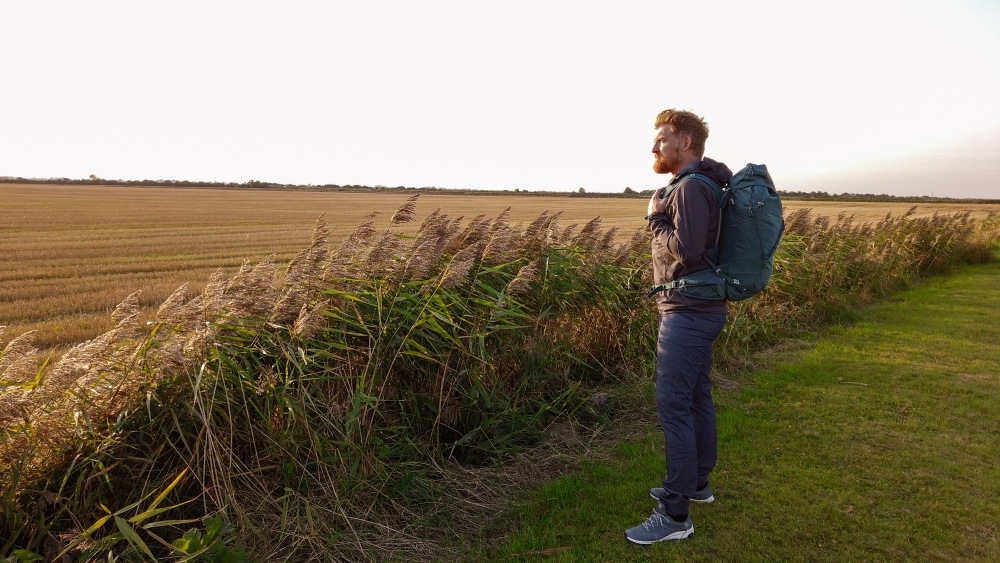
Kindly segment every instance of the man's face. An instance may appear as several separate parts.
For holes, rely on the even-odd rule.
[[[684,161],[682,154],[684,148],[686,137],[674,133],[670,125],[662,125],[657,130],[652,150],[654,157],[653,170],[660,175],[668,173],[675,174],[679,172]]]

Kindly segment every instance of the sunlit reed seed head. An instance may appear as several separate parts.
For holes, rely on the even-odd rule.
[[[536,219],[533,220],[525,230],[521,233],[521,237],[525,239],[536,240],[538,237],[538,232],[542,230],[543,226],[546,225],[549,219],[549,215],[548,210],[543,210]]]
[[[9,342],[0,356],[0,382],[6,384],[24,382],[34,379],[35,364],[38,352],[33,343],[35,331],[27,331]]]
[[[605,232],[596,246],[596,250],[603,255],[606,255],[613,252],[614,248],[614,243],[618,235],[619,230],[618,227],[612,227]]]
[[[314,304],[310,306],[304,304],[292,328],[292,335],[304,340],[308,340],[314,336],[327,325],[325,314],[330,303],[327,299]]]
[[[285,326],[291,324],[298,317],[301,310],[308,295],[303,289],[293,287],[282,293],[276,301],[272,309],[269,319],[270,322]]]
[[[327,248],[330,235],[328,226],[325,220],[325,213],[322,213],[317,219],[313,233],[310,246],[316,248],[320,247]]]
[[[564,245],[568,243],[573,240],[576,231],[579,227],[579,223],[572,223],[560,231],[558,241],[559,245]]]
[[[160,305],[155,314],[155,319],[159,322],[168,325],[183,324],[183,319],[184,305],[189,284],[185,283],[180,286]]]
[[[188,329],[205,320],[205,309],[204,305],[205,301],[203,295],[197,295],[181,307],[172,318],[175,320],[176,324],[180,326],[184,329]]]
[[[37,375],[38,365],[38,354],[33,348],[31,350],[21,354],[13,354],[5,355],[0,361],[0,393],[4,391],[5,386],[9,387],[17,384],[32,383]]]
[[[420,280],[425,278],[439,261],[444,249],[443,239],[432,239],[428,238],[416,244],[406,262],[405,271],[405,280]]]
[[[288,265],[280,294],[273,303],[273,310],[270,317],[271,321],[284,325],[292,323],[299,315],[300,310],[311,298],[315,294],[321,291],[327,260],[327,237],[325,233],[326,225],[321,223],[317,227],[311,246],[297,255]]]
[[[459,235],[451,237],[449,243],[445,249],[444,253],[448,255],[454,255],[462,248],[471,244],[475,244],[486,237],[492,222],[485,214],[480,214],[471,220],[467,226],[463,229]]]
[[[0,428],[4,428],[8,432],[12,430],[15,425],[23,423],[29,422],[29,410],[31,403],[29,399],[30,393],[18,387],[8,387],[0,391]],[[7,448],[14,446],[9,438],[5,443],[0,443],[0,452],[2,452]],[[4,461],[3,456],[1,456],[0,461]]]
[[[521,242],[521,250],[529,252],[536,252],[549,246],[552,241],[550,226],[561,214],[561,212],[551,216],[546,209],[525,229],[520,238]]]
[[[548,223],[548,227],[546,233],[546,246],[550,246],[556,243],[559,238],[559,229],[558,225],[561,220],[564,211],[560,211],[552,215]]]
[[[437,232],[438,228],[442,221],[447,219],[447,215],[442,213],[440,208],[437,208],[426,217],[417,231],[417,240],[420,240],[422,236],[427,236],[428,233]]]
[[[530,288],[530,284],[537,279],[538,270],[541,258],[536,260],[520,268],[516,276],[507,284],[506,293],[509,296],[515,296],[525,292]]]
[[[210,338],[214,332],[214,325],[207,322],[197,323],[194,329],[187,335],[187,339],[183,345],[183,353],[185,358],[200,358],[204,356]]]
[[[390,225],[396,225],[413,221],[414,219],[414,212],[416,208],[416,202],[419,196],[419,194],[410,197],[404,204],[400,206],[390,219]]]
[[[399,273],[404,280],[421,280],[430,274],[438,264],[454,230],[452,226],[453,221],[436,209],[423,222],[404,262],[401,266]]]
[[[554,215],[549,223],[547,233],[547,244],[551,246],[557,244],[561,240],[562,230],[560,220],[562,213],[561,211]]]
[[[225,291],[227,280],[223,271],[220,269],[213,273],[202,292],[203,309],[207,311],[212,311],[214,307],[221,303]]]
[[[226,280],[221,286],[221,290],[214,296],[218,299],[214,302],[206,302],[206,310],[214,312],[224,312],[229,315],[240,317],[247,317],[247,304],[244,298],[247,293],[253,268],[248,260],[244,260],[238,272]]]
[[[481,244],[474,244],[467,247],[458,253],[448,266],[442,279],[441,284],[442,288],[449,288],[454,287],[460,284],[464,281],[481,252]]]
[[[322,281],[322,274],[329,257],[329,229],[321,217],[317,222],[310,245],[303,262],[298,265],[301,271],[296,273],[297,281],[308,286],[314,286]]]
[[[620,266],[626,264],[644,254],[651,244],[652,234],[650,230],[646,228],[637,228],[628,242],[624,243],[618,247],[615,260],[615,264]]]
[[[789,234],[804,234],[808,233],[812,224],[811,208],[803,208],[791,212],[785,219],[786,228],[785,232]]]
[[[89,402],[98,409],[108,406],[95,401],[95,396],[112,390],[119,386],[126,373],[124,366],[137,350],[132,340],[137,330],[137,294],[132,294],[116,308],[115,317],[121,319],[116,327],[92,340],[79,344],[68,351],[44,376],[43,383],[32,392],[31,400],[37,411],[44,411],[46,416],[52,416],[58,419],[60,412],[64,413],[79,401]],[[109,400],[115,400],[115,396],[108,394]],[[67,392],[72,392],[77,399],[72,398]]]
[[[111,318],[115,323],[120,325],[124,323],[133,323],[137,320],[140,313],[139,300],[140,291],[137,291],[127,296],[111,313]]]
[[[399,235],[390,231],[386,231],[376,240],[372,244],[364,261],[363,272],[376,277],[381,277],[392,271],[396,265],[396,260],[403,245],[402,240]]]
[[[575,245],[585,250],[591,251],[597,246],[599,239],[602,221],[599,215],[586,223],[577,236],[574,241]]]
[[[421,286],[420,293],[424,294],[431,292],[439,288],[451,288],[460,285],[466,278],[481,253],[482,242],[464,247],[458,254],[451,258],[445,266],[441,276],[437,279],[425,283]]]
[[[464,216],[459,216],[459,217],[452,219],[449,223],[447,227],[446,238],[449,243],[457,237],[461,231],[464,218]]]
[[[367,220],[356,228],[351,234],[347,236],[341,244],[336,254],[336,258],[344,263],[348,263],[370,247],[371,241],[376,234],[375,221],[376,212],[372,212],[367,216]]]
[[[157,381],[176,373],[192,363],[192,358],[185,354],[185,344],[194,329],[193,327],[184,331],[179,330],[167,332],[165,336],[159,338],[159,345],[148,353],[147,361],[152,381]]]
[[[239,271],[225,282],[221,294],[216,289],[211,296],[214,300],[205,299],[205,311],[209,314],[222,313],[231,318],[265,318],[270,314],[273,304],[269,299],[273,295],[274,287],[273,274],[269,275],[274,270],[266,261],[264,265],[251,266],[250,261],[244,261]],[[207,291],[204,295],[208,296]]]
[[[499,264],[508,260],[512,253],[512,246],[513,232],[510,227],[509,223],[510,213],[510,206],[498,215],[490,227],[486,240],[487,241],[481,257],[484,263],[493,264]]]
[[[250,279],[249,286],[257,289],[256,299],[259,301],[259,311],[266,311],[273,307],[274,302],[277,298],[278,291],[275,286],[276,274],[276,268],[274,260],[274,255],[270,255],[269,257],[255,265],[250,275]]]

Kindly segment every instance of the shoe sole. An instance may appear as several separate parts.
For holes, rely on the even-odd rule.
[[[646,541],[634,539],[630,537],[626,534],[626,538],[631,542],[640,545],[651,545],[660,542],[665,541],[685,539],[694,534],[694,529],[693,528],[670,534],[661,539]]]
[[[706,504],[714,502],[714,495],[706,499],[702,499],[690,498],[690,502],[702,504]],[[655,500],[660,500],[656,495],[650,494],[649,496]]]

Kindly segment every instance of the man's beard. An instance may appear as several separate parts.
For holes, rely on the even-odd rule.
[[[664,174],[671,173],[674,171],[677,160],[668,159],[660,155],[655,155],[654,159],[653,168],[654,172],[658,174]]]

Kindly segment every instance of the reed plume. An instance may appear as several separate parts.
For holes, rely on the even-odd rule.
[[[342,279],[350,274],[349,269],[359,261],[359,257],[370,248],[371,242],[377,231],[375,227],[375,219],[377,212],[368,213],[365,222],[360,225],[349,235],[343,241],[337,251],[331,254],[328,262],[324,269],[323,276],[324,281]]]
[[[452,220],[438,209],[433,212],[425,219],[417,233],[417,237],[411,248],[409,255],[403,264],[400,272],[402,280],[423,280],[437,267],[454,231]]]
[[[291,260],[287,267],[282,287],[271,312],[270,322],[287,325],[295,322],[300,315],[300,310],[316,297],[322,288],[324,273],[328,264],[329,252],[328,244],[329,232],[327,225],[321,216],[317,221],[310,246]],[[262,287],[273,287],[273,279],[261,283]]]
[[[596,247],[599,242],[600,238],[602,219],[598,216],[586,223],[574,240],[575,245],[586,251],[591,251]]]
[[[0,389],[6,386],[29,382],[36,377],[38,351],[33,344],[34,331],[27,331],[9,342],[0,355]],[[0,327],[0,338],[2,338],[4,327]]]
[[[445,288],[451,288],[456,286],[465,281],[472,267],[475,263],[481,252],[479,244],[468,246],[457,254],[453,260],[448,264],[442,276],[440,283],[440,287]]]
[[[485,214],[480,214],[471,220],[461,232],[457,236],[453,236],[446,247],[444,253],[447,255],[453,255],[459,251],[463,247],[479,243],[486,237],[493,223]]]
[[[530,288],[530,284],[537,279],[540,259],[537,259],[520,268],[514,278],[507,284],[505,293],[509,296],[515,296],[527,292]]]
[[[499,264],[504,262],[511,258],[513,254],[512,243],[513,233],[509,225],[510,207],[508,207],[498,215],[491,225],[486,238],[487,242],[484,248],[481,258],[484,263],[491,264]]]
[[[410,197],[405,203],[401,205],[393,215],[390,220],[390,225],[396,225],[413,221],[416,204],[419,194]]]
[[[313,338],[320,330],[326,326],[326,322],[324,315],[329,305],[329,300],[323,300],[310,305],[303,305],[294,323],[291,331],[292,335],[303,340],[307,340]]]

